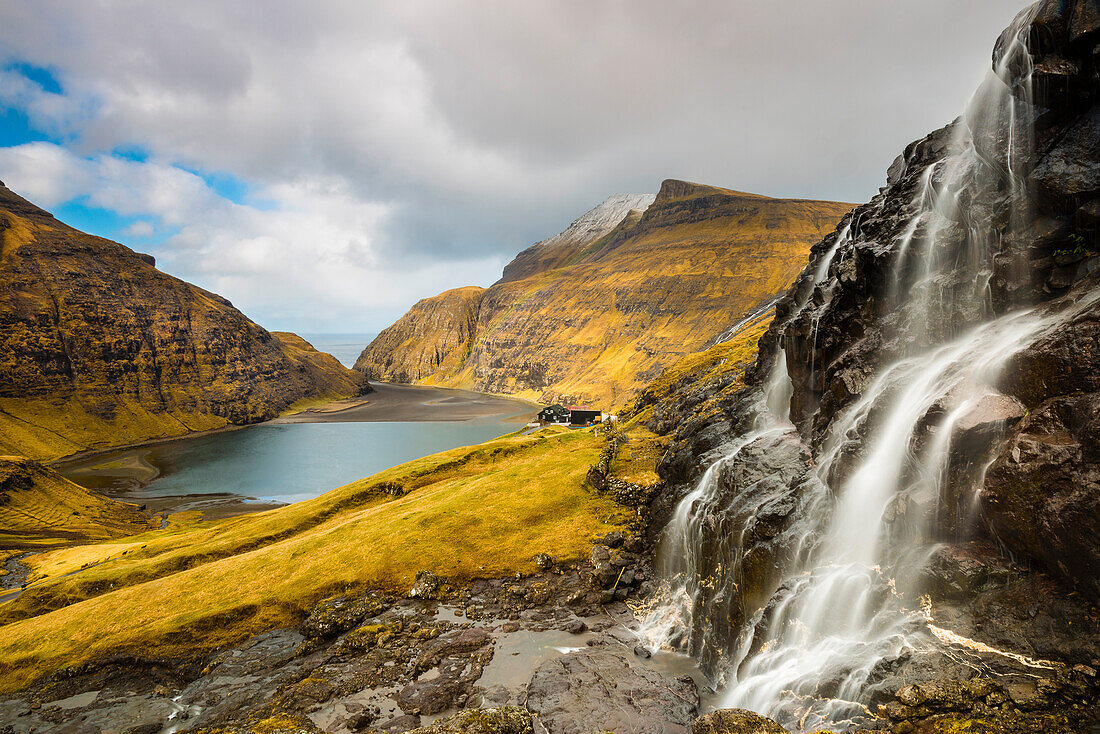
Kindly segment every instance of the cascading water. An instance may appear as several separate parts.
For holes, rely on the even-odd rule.
[[[999,244],[1027,214],[1028,196],[1018,167],[1027,161],[1032,139],[1027,85],[1011,90],[1003,78],[1029,79],[1030,59],[1024,41],[1032,15],[1022,13],[1010,29],[998,63],[952,131],[944,152],[922,170],[889,249],[883,319],[890,358],[875,368],[860,392],[834,415],[806,421],[798,430],[789,418],[792,385],[785,366],[791,353],[778,346],[770,379],[754,393],[739,435],[678,505],[659,542],[657,562],[665,583],[659,601],[643,621],[642,632],[654,647],[677,646],[696,654],[722,693],[722,706],[753,709],[800,730],[840,726],[866,713],[879,661],[939,644],[918,601],[921,573],[936,544],[935,518],[946,498],[959,425],[987,400],[997,400],[996,381],[1012,356],[1097,299],[1099,293],[1057,314],[1037,308],[996,312],[989,285]],[[862,235],[851,218],[806,274],[786,325],[806,316],[811,355],[817,352],[818,328],[839,284],[841,262]],[[993,191],[1013,208],[1005,232],[986,232],[971,212],[982,207]],[[778,344],[794,344],[780,323]],[[990,154],[991,139],[1000,143],[995,155]]]

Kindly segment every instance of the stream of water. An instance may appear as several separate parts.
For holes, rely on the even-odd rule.
[[[896,313],[899,356],[874,374],[860,395],[832,419],[819,439],[812,442],[813,469],[797,488],[798,511],[775,545],[786,549],[779,581],[759,606],[746,608],[747,541],[770,508],[790,500],[790,485],[741,471],[742,463],[802,440],[788,416],[792,388],[781,351],[768,384],[760,391],[750,429],[734,441],[679,504],[659,543],[658,564],[665,583],[664,594],[642,625],[652,648],[678,646],[717,661],[711,675],[722,689],[721,706],[757,710],[798,731],[845,727],[862,713],[874,684],[872,673],[880,661],[936,644],[917,599],[921,572],[936,545],[931,519],[943,496],[957,424],[984,401],[997,398],[993,386],[1009,358],[1098,297],[1054,315],[1035,308],[994,315],[989,292],[990,263],[999,241],[970,222],[966,205],[990,190],[1007,191],[1026,221],[1027,195],[1014,164],[1031,140],[1025,105],[1001,80],[1008,67],[1031,69],[1023,38],[1030,16],[1019,16],[997,70],[983,83],[954,132],[945,155],[925,170],[910,209],[912,217],[893,247],[895,260],[887,294]],[[814,308],[812,336],[838,285],[834,258],[853,237],[851,221],[815,265],[812,284],[795,311]],[[991,139],[1001,130],[1007,166],[996,166],[978,154],[977,136]],[[723,483],[738,483],[737,492],[723,491]],[[743,618],[733,635],[726,627]]]

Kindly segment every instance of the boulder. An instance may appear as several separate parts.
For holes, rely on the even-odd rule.
[[[747,710],[739,709],[720,709],[697,718],[692,724],[692,734],[787,734],[787,730],[774,721]]]
[[[538,553],[533,558],[536,567],[542,570],[548,570],[554,565],[554,559],[548,553]]]
[[[428,571],[420,569],[417,573],[412,587],[408,594],[408,598],[431,599],[438,590],[442,584],[442,579]]]
[[[369,593],[359,598],[351,600],[341,597],[325,600],[315,606],[308,617],[298,628],[306,638],[325,638],[332,637],[355,628],[365,619],[376,616],[390,607],[389,599]]]
[[[688,676],[671,680],[652,670],[635,666],[625,655],[607,650],[594,649],[546,661],[537,668],[528,686],[526,708],[537,715],[550,734],[584,734],[595,731],[631,732],[635,734],[686,734],[698,712],[699,697],[695,684]]]
[[[980,497],[983,511],[993,535],[1010,549],[1043,562],[1051,571],[1095,601],[1100,600],[1100,393],[1052,398],[1023,419],[1002,445],[987,473]]]
[[[522,707],[514,706],[483,709],[468,709],[440,719],[429,725],[412,730],[411,734],[532,734],[533,726],[531,714]]]
[[[413,729],[411,734],[531,734],[535,729],[531,723],[531,714],[518,706],[500,706],[500,709],[470,709],[446,716],[428,725]]]

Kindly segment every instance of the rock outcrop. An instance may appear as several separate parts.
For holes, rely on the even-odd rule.
[[[1100,209],[1100,88],[1095,51],[1100,38],[1093,2],[1063,2],[1039,2],[1024,36],[1034,70],[1003,61],[1016,31],[1012,27],[998,40],[993,63],[1015,96],[1032,102],[1034,148],[1005,146],[1013,131],[964,118],[908,146],[890,170],[887,187],[869,203],[853,210],[846,236],[839,230],[814,247],[810,265],[780,305],[771,335],[785,350],[786,366],[793,382],[792,417],[808,436],[822,437],[833,418],[867,389],[871,376],[902,354],[922,329],[898,326],[914,322],[908,306],[895,307],[899,291],[929,286],[918,282],[921,273],[895,269],[922,185],[944,186],[942,161],[956,126],[967,125],[982,158],[991,169],[1011,170],[1016,186],[982,188],[957,215],[959,224],[937,225],[937,246],[966,252],[967,230],[992,233],[987,263],[978,263],[977,274],[988,279],[993,315],[1035,305],[1051,326],[1011,358],[1000,379],[1000,388],[1030,412],[1010,410],[1003,422],[1010,429],[980,490],[981,507],[988,531],[1012,551],[1035,559],[1095,600],[1100,599],[1100,546],[1097,542],[1100,489],[1095,442],[1100,432],[1100,360],[1096,352],[1100,306],[1094,299],[1100,285],[1100,226],[1090,213]],[[924,323],[924,336],[955,324],[977,324],[987,315],[967,312],[962,267],[959,281],[939,279],[933,284],[940,313]],[[814,280],[820,263],[828,268],[830,294]],[[932,223],[921,221],[910,239],[917,241]],[[959,441],[956,450],[985,453]],[[948,515],[958,514],[950,497]],[[971,494],[960,487],[957,500]]]
[[[1096,355],[1100,317],[1100,117],[1100,15],[1093,0],[1043,1],[1024,12],[996,44],[992,78],[964,117],[908,146],[887,172],[887,185],[812,249],[808,265],[781,301],[743,388],[729,393],[717,382],[650,425],[675,432],[659,471],[671,490],[656,501],[667,508],[693,489],[710,466],[704,499],[692,510],[690,580],[699,579],[684,642],[712,672],[735,661],[742,684],[760,660],[759,680],[773,674],[786,688],[767,702],[789,725],[794,711],[833,699],[846,675],[847,695],[874,710],[910,684],[947,680],[952,691],[976,676],[973,670],[997,671],[1001,687],[956,707],[891,709],[884,713],[894,731],[962,730],[988,715],[995,731],[1024,730],[1047,718],[1050,731],[1079,731],[1095,718],[1095,664],[1100,657],[1100,629],[1096,625],[1100,570],[1100,361]],[[819,666],[793,682],[769,662],[800,660],[787,632],[805,621],[789,614],[830,572],[824,561],[848,558],[833,546],[814,552],[857,524],[813,522],[844,510],[847,491],[881,509],[864,516],[867,535],[896,554],[866,575],[865,600],[884,617],[906,618],[947,650],[885,652],[856,675],[842,663],[836,673]],[[1054,678],[1074,670],[1090,682],[1073,688],[1073,703],[1042,692],[1015,695],[1006,681],[1038,675]],[[853,726],[874,724],[834,700],[815,726],[856,716]],[[825,615],[845,606],[830,590],[813,609]],[[859,546],[858,530],[840,540]],[[905,576],[923,567],[923,581]]]
[[[503,279],[481,294],[466,288],[423,301],[365,350],[355,368],[377,379],[405,380],[521,396],[546,402],[594,402],[608,409],[626,404],[638,389],[682,355],[707,347],[724,331],[783,292],[802,265],[809,247],[843,215],[849,205],[830,202],[776,199],[670,179],[645,210],[623,208],[647,203],[646,196],[616,196],[594,209],[561,234],[525,250],[505,270]],[[477,316],[473,336],[468,335],[469,309],[476,299]]]
[[[787,734],[787,730],[775,722],[750,711],[739,709],[720,709],[699,717],[692,723],[692,734]]]
[[[408,384],[426,380],[439,373],[452,373],[460,369],[462,362],[469,354],[477,329],[479,309],[486,289],[474,285],[450,290],[418,302],[399,320],[381,332],[361,354],[355,363],[355,369],[378,381]]]
[[[527,708],[537,714],[548,730],[557,734],[584,734],[592,729],[593,722],[599,722],[599,730],[675,734],[688,732],[698,709],[698,692],[691,678],[668,679],[653,671],[633,665],[629,658],[617,652],[596,649],[569,655],[543,663],[533,674],[527,690]]]
[[[413,730],[414,734],[530,734],[534,731],[531,714],[524,708],[515,706],[486,709],[469,709],[439,719],[430,725]]]
[[[270,333],[251,321],[224,298],[156,270],[151,259],[114,242],[78,232],[6,188],[0,190],[0,450],[49,460],[85,450],[273,418],[299,400],[353,395],[363,388],[362,376],[348,370],[295,335]]]

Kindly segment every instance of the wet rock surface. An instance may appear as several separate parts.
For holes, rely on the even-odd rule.
[[[699,694],[691,677],[669,679],[654,671],[637,666],[628,656],[619,651],[605,648],[606,642],[602,643],[589,650],[547,661],[536,670],[527,687],[527,706],[550,731],[565,734],[583,734],[592,730],[596,721],[601,730],[640,732],[687,732],[698,711]]]
[[[624,721],[643,731],[686,731],[698,710],[697,671],[687,658],[661,653],[648,659],[635,655],[637,621],[626,601],[643,593],[648,562],[633,536],[616,532],[596,540],[590,561],[563,566],[551,559],[546,569],[529,577],[480,580],[456,586],[434,576],[433,599],[395,597],[384,593],[348,594],[319,602],[297,628],[271,630],[191,666],[123,659],[87,665],[0,700],[0,732],[240,732],[403,732],[418,728],[427,732],[548,732],[590,731],[592,721],[608,721],[599,729],[616,729]],[[569,690],[582,697],[573,702]]]
[[[919,590],[872,585],[876,600],[902,594],[913,610],[926,603],[927,621],[916,617],[908,633],[921,643],[879,663],[867,679],[868,719],[851,723],[853,728],[917,731],[1088,731],[1097,714],[1098,691],[1087,672],[1100,663],[1100,616],[1097,612],[1100,498],[1096,474],[1099,307],[1089,300],[1100,286],[1100,191],[1094,181],[1100,131],[1095,122],[1100,93],[1094,1],[1041,2],[1026,40],[1034,61],[1035,149],[1029,150],[1004,127],[969,130],[966,117],[909,145],[887,173],[887,185],[812,249],[809,265],[776,308],[776,316],[742,388],[731,391],[718,380],[683,387],[683,401],[668,401],[652,425],[672,438],[658,470],[667,487],[651,504],[654,518],[666,518],[716,460],[729,454],[737,438],[748,434],[770,377],[790,378],[790,415],[798,433],[790,438],[815,450],[782,470],[781,451],[745,451],[717,471],[717,500],[700,521],[703,580],[691,624],[707,628],[717,652],[703,655],[718,670],[737,641],[738,620],[757,612],[756,638],[767,638],[769,622],[791,591],[775,585],[791,518],[805,517],[811,469],[827,436],[838,444],[835,487],[841,488],[868,442],[875,415],[842,436],[829,436],[835,418],[867,395],[876,376],[925,344],[941,344],[996,317],[1029,308],[1052,325],[1011,359],[990,393],[952,423],[951,450],[940,495],[899,492],[881,516],[887,531],[928,525],[934,544]],[[1007,690],[1076,669],[1084,671],[1070,698],[1036,697],[1029,706],[994,707],[984,699],[969,709],[916,710],[896,719],[874,711],[907,686],[990,677]],[[953,135],[970,135],[984,167],[1017,172],[1019,183],[961,189],[955,221],[933,221],[920,203],[949,183],[943,164]],[[930,273],[904,247],[935,246],[930,258],[978,257],[974,270],[989,298],[969,298],[975,283],[963,266]],[[918,422],[909,448],[917,455],[933,443],[946,407],[937,403]],[[846,670],[822,675],[811,697],[835,697]],[[1004,79],[1021,99],[1029,93],[1022,68],[1006,68]],[[1001,59],[1012,38],[1005,34],[994,56]],[[809,547],[818,540],[812,534],[794,540]],[[969,250],[974,232],[988,239]],[[1038,192],[1026,207],[1022,191]],[[760,469],[760,475],[740,466],[744,460]],[[805,710],[795,696],[789,710]]]
[[[1064,733],[1088,731],[1095,715],[1094,705],[1096,669],[1080,665],[1073,667],[1046,671],[1046,675],[1007,684],[988,678],[978,676],[968,680],[942,679],[903,687],[896,692],[893,700],[881,706],[880,711],[895,734],[916,734],[951,731],[1014,733],[1036,731]]]

